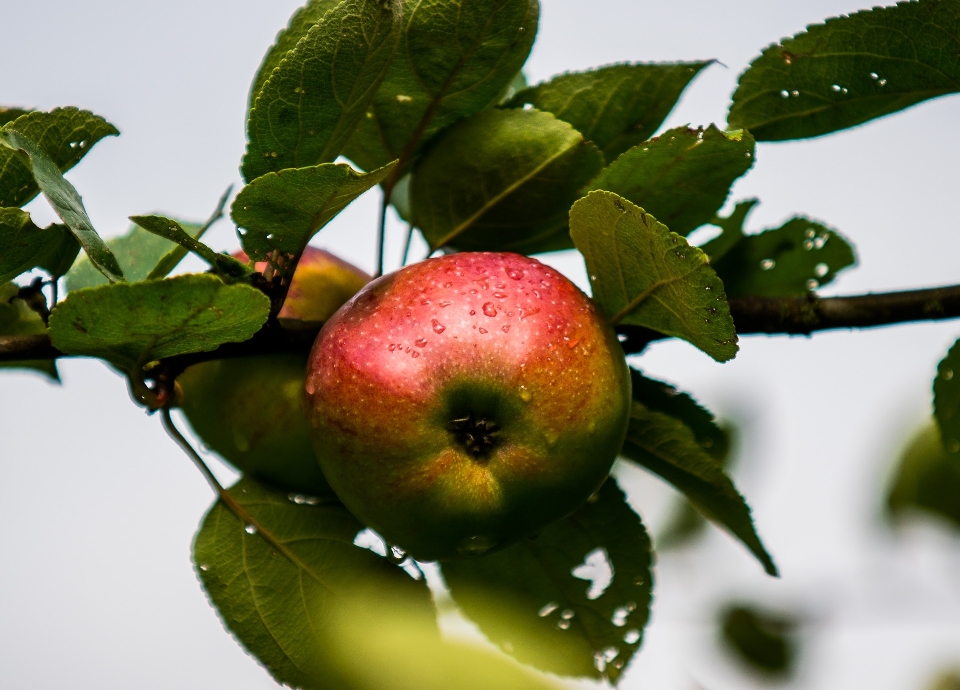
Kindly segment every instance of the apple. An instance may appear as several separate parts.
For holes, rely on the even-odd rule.
[[[182,394],[181,407],[195,434],[210,448],[239,470],[277,488],[310,496],[330,496],[331,491],[315,457],[301,403],[307,357],[299,352],[237,358],[206,362],[189,367],[178,379]],[[323,250],[307,247],[296,270],[279,317],[309,320],[326,320],[371,278],[354,266]],[[244,252],[235,252],[234,257],[247,262]],[[257,270],[264,270],[266,265],[256,264]]]
[[[631,408],[631,382],[624,354],[614,332],[588,297],[559,272],[531,258],[509,253],[460,253],[422,261],[369,283],[324,325],[309,356],[303,404],[319,464],[337,495],[353,513],[391,543],[424,561],[473,557],[508,545],[571,513],[602,485],[622,445]]]

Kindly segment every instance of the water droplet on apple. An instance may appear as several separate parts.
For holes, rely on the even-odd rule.
[[[488,302],[483,305],[482,309],[484,314],[489,317],[495,317],[497,314],[496,308],[494,304],[490,302]]]
[[[635,629],[631,629],[626,631],[623,637],[624,642],[628,644],[635,644],[639,641],[640,637],[639,631]]]
[[[449,288],[452,287],[452,282],[446,282],[448,283],[444,283],[443,287],[445,288]]]
[[[479,333],[484,334],[488,333],[487,329],[483,328],[479,328]]]
[[[457,550],[461,555],[468,556],[479,556],[485,553],[495,546],[496,542],[492,537],[480,535],[474,535],[464,539],[458,544]]]
[[[445,331],[445,326],[439,323],[437,319],[432,319],[432,328],[435,333],[440,334]]]
[[[448,306],[453,303],[450,301],[444,301],[437,303],[439,307],[444,308]]]
[[[389,351],[393,352],[394,351],[396,350],[396,345],[394,344],[390,344],[388,347]]]
[[[559,608],[559,604],[551,601],[545,605],[539,610],[538,615],[541,617],[547,617],[558,608]]]
[[[256,526],[252,524],[249,524],[245,526],[244,531],[248,534],[252,535],[257,534],[258,530]]]
[[[504,293],[500,292],[496,292],[492,294],[494,297],[500,299],[504,299],[507,295]]]
[[[471,310],[469,313],[469,315],[473,316],[477,313],[476,312],[475,310]]]
[[[306,393],[309,395],[313,395],[315,392],[315,384],[313,378],[309,378],[306,380],[305,387]]]
[[[415,345],[420,348],[424,347],[427,343],[426,339],[422,338],[415,340]]]
[[[506,270],[508,277],[514,280],[521,280],[524,274],[522,270],[513,268]]]

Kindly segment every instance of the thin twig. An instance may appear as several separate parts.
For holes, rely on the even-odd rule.
[[[195,464],[218,497],[242,522],[255,528],[255,533],[261,536],[276,549],[293,562],[299,564],[301,560],[258,522],[248,511],[238,504],[229,492],[223,487],[198,453],[177,428],[171,417],[169,407],[163,407],[161,413],[164,427],[167,432]]]
[[[407,235],[404,247],[401,263],[401,267],[406,266],[408,259],[413,237],[414,229],[413,224],[408,224]]]
[[[376,249],[377,257],[376,271],[373,277],[376,278],[382,276],[384,271],[385,235],[386,216],[390,195],[394,186],[390,184],[384,186],[383,193],[383,198],[381,203],[378,224]]]

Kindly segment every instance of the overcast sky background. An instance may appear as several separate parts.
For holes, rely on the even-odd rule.
[[[715,529],[692,551],[659,554],[653,620],[645,644],[621,686],[633,690],[718,690],[764,686],[725,659],[713,639],[716,607],[733,596],[804,611],[804,651],[794,688],[922,690],[941,667],[960,664],[960,540],[932,524],[917,524],[894,536],[878,520],[885,482],[905,436],[929,414],[934,367],[960,333],[960,321],[802,338],[744,338],[736,361],[721,366],[683,342],[657,343],[633,363],[691,393],[721,416],[738,420],[744,429],[735,476],[782,571],[782,580],[771,580],[739,545]],[[62,388],[29,373],[0,375],[0,525],[0,688],[229,688],[249,690],[276,686],[224,631],[193,575],[189,559],[191,537],[213,497],[201,477],[153,419],[130,403],[124,381],[96,361],[62,361]],[[206,218],[227,184],[238,184],[248,88],[261,57],[299,0],[170,0],[165,2],[35,0],[5,4],[0,105],[48,108],[73,104],[102,114],[121,129],[122,137],[104,140],[70,175],[99,231],[107,237],[126,231],[127,216],[157,211],[188,219]],[[938,100],[859,128],[810,142],[759,145],[755,168],[737,184],[729,201],[759,196],[749,229],[775,226],[797,212],[824,221],[855,241],[861,264],[824,291],[831,294],[957,283],[960,242],[956,209],[960,155],[960,97]],[[544,0],[538,39],[526,70],[531,80],[617,61],[720,60],[695,81],[664,127],[723,122],[736,77],[762,47],[824,18],[864,7],[859,0],[671,0]],[[377,198],[373,192],[356,202],[313,241],[371,270]],[[635,506],[655,532],[671,507],[671,490],[629,468],[621,472]],[[583,284],[584,272],[577,254],[548,259]],[[207,235],[217,250],[238,246],[229,222]],[[44,223],[53,217],[41,200],[28,207]],[[395,264],[402,239],[396,225],[389,246]]]

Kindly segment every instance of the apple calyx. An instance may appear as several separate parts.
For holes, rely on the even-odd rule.
[[[483,459],[489,456],[495,447],[499,444],[501,427],[497,422],[481,417],[477,418],[472,411],[467,416],[452,420],[448,423],[447,428],[452,432],[457,443],[464,447],[465,451],[477,459]]]

